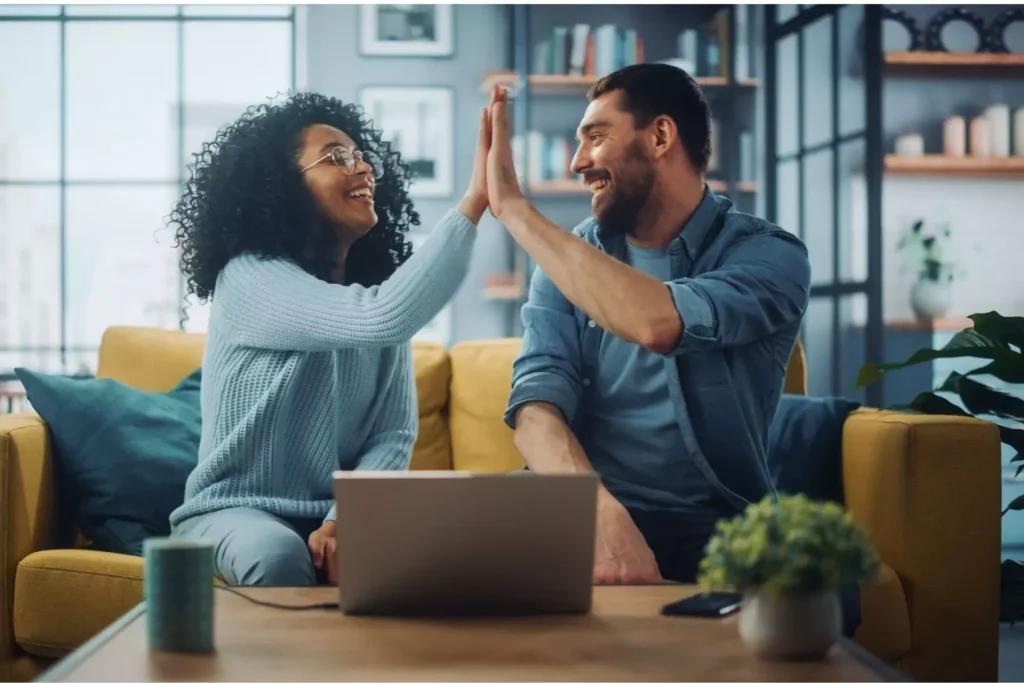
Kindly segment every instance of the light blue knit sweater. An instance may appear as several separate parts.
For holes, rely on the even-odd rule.
[[[203,364],[201,407],[203,421],[197,466],[186,482],[185,502],[170,517],[172,527],[190,517],[226,508],[249,506],[283,517],[334,519],[332,473],[337,470],[398,470],[407,468],[418,429],[417,399],[410,344],[412,336],[438,313],[458,289],[465,276],[476,234],[475,225],[454,209],[444,216],[425,243],[381,286],[337,285],[319,280],[288,260],[263,260],[249,254],[233,258],[219,276],[213,301]]]

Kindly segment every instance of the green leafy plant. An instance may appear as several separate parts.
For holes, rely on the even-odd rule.
[[[908,268],[914,269],[918,281],[945,282],[952,282],[956,276],[962,277],[966,274],[963,268],[957,268],[953,261],[946,258],[947,247],[951,237],[951,233],[948,222],[939,223],[935,232],[926,232],[924,220],[918,220],[911,224],[898,243],[898,249],[906,254],[907,263],[901,270],[904,274]]]
[[[969,316],[974,326],[959,332],[941,349],[921,349],[904,361],[885,364],[866,364],[860,370],[855,387],[861,387],[879,380],[889,372],[939,359],[960,358],[976,358],[987,362],[980,367],[963,374],[953,371],[935,391],[921,393],[907,406],[895,406],[929,414],[968,416],[993,416],[1011,424],[998,426],[1002,441],[1014,451],[1011,462],[1019,462],[1015,476],[1019,476],[1024,469],[1024,400],[975,380],[974,376],[990,376],[1011,384],[1024,384],[1024,317],[1005,317],[993,311]],[[1024,494],[1010,502],[1003,511],[1004,516],[1009,510],[1024,510]],[[960,399],[965,409],[944,397],[940,393],[956,394]]]
[[[747,508],[743,514],[719,522],[700,567],[700,585],[706,591],[728,589],[741,591],[756,590],[773,596],[798,595],[837,590],[851,582],[875,579],[879,569],[878,556],[867,536],[842,506],[831,502],[817,503],[802,495],[773,497],[769,496]]]

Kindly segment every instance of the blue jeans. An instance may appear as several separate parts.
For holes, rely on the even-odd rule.
[[[228,584],[239,586],[310,586],[319,584],[320,578],[313,566],[308,544],[309,535],[321,525],[322,520],[287,520],[254,508],[230,508],[209,513],[184,520],[173,531],[173,536],[186,539],[208,541],[214,545],[215,573]]]

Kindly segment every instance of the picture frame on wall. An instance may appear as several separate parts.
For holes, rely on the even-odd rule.
[[[452,322],[452,304],[448,302],[435,317],[415,334],[413,338],[414,341],[425,341],[439,343],[448,348],[452,340],[453,327]],[[409,232],[406,237],[412,243],[414,252],[419,249],[430,233],[422,232]]]
[[[362,89],[360,99],[366,115],[371,119],[374,127],[382,131],[382,136],[412,169],[413,177],[410,187],[410,195],[415,198],[448,198],[454,193],[453,152],[453,89],[446,87],[367,87]]]
[[[453,55],[453,5],[413,4],[409,5],[381,4],[381,5],[361,5],[360,28],[360,51],[365,56],[449,57]]]

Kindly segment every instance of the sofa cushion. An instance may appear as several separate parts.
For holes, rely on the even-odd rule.
[[[452,373],[449,414],[452,444],[452,461],[454,469],[486,472],[505,472],[523,468],[524,464],[513,443],[513,433],[503,421],[511,386],[512,364],[520,349],[521,344],[519,338],[458,343],[450,351]]]
[[[859,407],[858,403],[839,398],[816,398],[794,395],[783,395],[769,430],[768,457],[769,471],[778,490],[783,493],[805,495],[816,500],[843,501],[842,475],[842,449],[843,427],[847,416]]]
[[[168,516],[183,500],[186,479],[196,465],[201,427],[200,404],[200,371],[196,371],[168,393],[142,391],[110,379],[79,379],[41,374],[18,368],[17,373],[35,410],[46,422],[53,436],[59,500],[71,520],[98,550],[140,555],[144,539],[170,534]]]
[[[143,597],[143,559],[138,557],[88,550],[71,549],[42,551],[29,555],[18,565],[14,590],[13,617],[14,637],[20,647],[31,654],[53,658],[61,657],[80,646],[141,601]]]
[[[895,571],[887,565],[882,563],[879,576],[875,582],[860,584],[861,614],[861,622],[854,639],[866,649],[888,662],[893,663],[897,662],[909,653],[911,645],[911,633],[909,612],[905,593],[901,582]]]
[[[412,344],[413,359],[417,389],[419,423],[417,439],[414,448],[410,469],[419,470],[451,470],[451,442],[446,412],[451,371],[451,366],[446,348],[440,344],[424,342],[416,342]]]
[[[167,391],[202,365],[206,335],[181,331],[121,326],[108,328],[103,335],[98,357],[97,377],[114,379],[126,385],[147,391]]]

